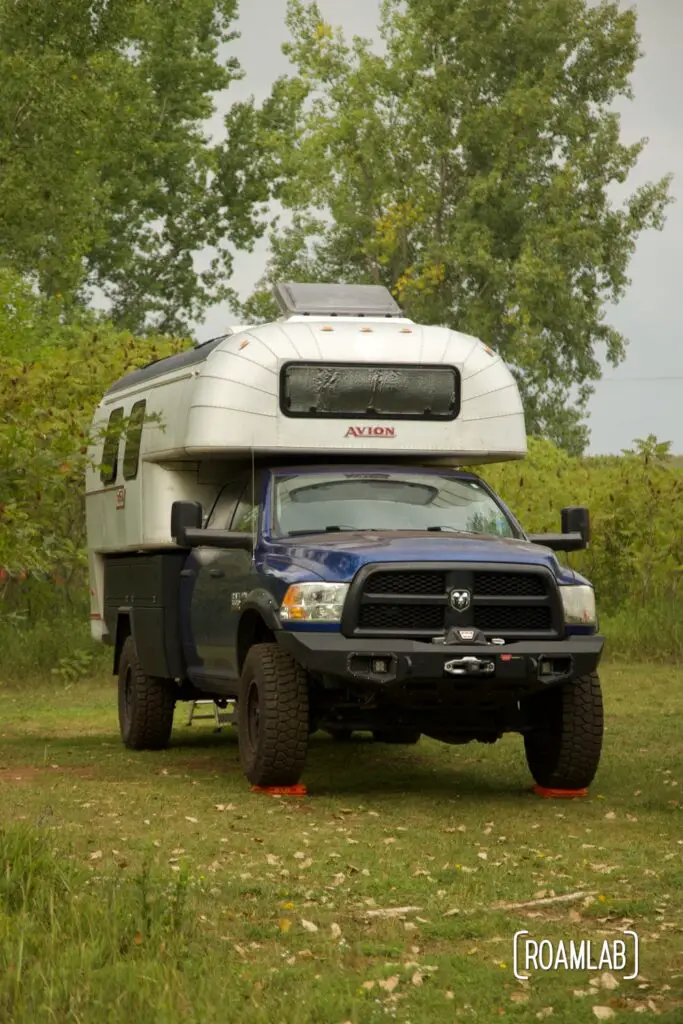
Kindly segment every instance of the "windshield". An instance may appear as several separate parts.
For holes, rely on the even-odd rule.
[[[480,483],[445,473],[377,472],[348,472],[306,473],[275,477],[273,510],[273,533],[280,536],[353,530],[451,532],[513,537],[518,535],[501,508]]]

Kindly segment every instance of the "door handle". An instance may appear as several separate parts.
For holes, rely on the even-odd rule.
[[[225,574],[224,570],[218,568],[214,568],[209,570],[209,576],[216,578],[224,578]]]

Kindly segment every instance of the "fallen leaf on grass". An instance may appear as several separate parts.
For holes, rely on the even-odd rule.
[[[488,858],[488,853],[485,851],[479,851],[477,854],[478,857],[483,860],[487,860]]]
[[[312,933],[318,931],[318,926],[312,922],[302,919],[301,922],[302,925],[305,930]]]
[[[279,858],[272,854],[267,854],[266,857],[267,863],[271,866],[277,866],[279,863]]]
[[[281,932],[285,934],[289,932],[292,923],[290,919],[283,918],[279,920],[279,928]]]
[[[331,931],[333,938],[337,939],[341,937],[341,930],[340,926],[336,923],[332,923],[330,927],[331,927]]]
[[[550,1016],[554,1013],[553,1007],[545,1007],[537,1012],[536,1015],[537,1018],[542,1019]]]
[[[220,812],[230,811],[235,809],[235,805],[229,803],[227,804],[216,804],[214,808]]]
[[[614,1010],[607,1006],[595,1005],[592,1008],[593,1015],[600,1020],[606,1020],[615,1016]]]
[[[614,990],[619,987],[619,982],[615,976],[609,972],[603,972],[600,978],[600,987],[606,990]]]
[[[519,1003],[526,1003],[529,999],[529,995],[524,992],[517,991],[510,994],[510,998],[512,1002]]]
[[[198,819],[195,817],[189,816],[185,816],[185,820],[189,822],[194,824],[198,823]]]
[[[103,855],[101,850],[96,850],[89,855],[89,860],[93,861],[101,859]]]
[[[392,976],[387,979],[383,979],[378,981],[379,987],[386,991],[390,993],[398,986],[399,982],[398,976]]]
[[[422,986],[423,982],[423,975],[417,970],[412,976],[411,981],[414,986],[418,987]]]
[[[363,982],[361,987],[365,990],[369,991],[373,989],[375,985],[375,981],[369,980],[364,982]]]

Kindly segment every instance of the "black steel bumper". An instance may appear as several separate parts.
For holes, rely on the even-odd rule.
[[[334,679],[342,685],[381,689],[407,683],[448,682],[470,685],[477,679],[504,689],[509,682],[511,690],[533,692],[577,678],[595,671],[601,658],[605,640],[603,636],[575,636],[559,641],[524,641],[512,642],[502,647],[489,644],[475,645],[448,645],[396,639],[349,639],[338,633],[279,630],[276,634],[278,645],[307,671]]]

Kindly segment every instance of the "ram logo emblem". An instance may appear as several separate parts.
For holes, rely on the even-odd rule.
[[[454,589],[449,592],[448,598],[450,607],[455,611],[461,613],[466,611],[471,606],[471,593],[467,590]]]

